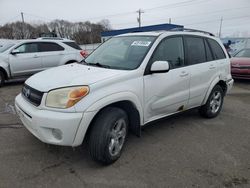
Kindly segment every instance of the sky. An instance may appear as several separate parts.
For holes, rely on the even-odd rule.
[[[13,0],[0,0],[0,25],[11,22],[21,20],[21,12],[23,12],[25,22],[34,23],[48,22],[57,19],[64,19],[72,22],[85,21],[98,22],[104,19],[108,19],[113,29],[118,29],[134,27],[138,27],[137,19],[138,15],[136,11],[140,9],[144,12],[141,17],[142,22],[142,26],[169,23],[169,18],[171,18],[171,23],[176,24],[183,25],[187,28],[191,28],[205,30],[217,34],[219,33],[220,24],[222,18],[222,24],[221,33],[223,37],[232,36],[238,36],[236,37],[246,36],[250,37],[250,0],[166,0],[122,0],[124,1],[112,0],[101,1],[95,0]]]

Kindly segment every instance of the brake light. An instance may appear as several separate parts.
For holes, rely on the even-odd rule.
[[[81,56],[85,58],[89,55],[87,51],[83,50],[81,50],[80,53]]]

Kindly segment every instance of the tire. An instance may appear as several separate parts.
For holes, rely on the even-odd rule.
[[[103,110],[100,113],[94,121],[92,127],[90,134],[89,141],[89,149],[91,157],[96,161],[106,165],[110,164],[116,161],[120,156],[127,136],[128,130],[128,117],[125,111],[119,108],[113,107],[108,107]]]
[[[3,86],[5,79],[4,73],[1,71],[0,72],[0,87]]]
[[[201,106],[199,110],[199,111],[201,115],[202,116],[206,118],[213,118],[217,116],[220,112],[222,108],[224,99],[224,93],[222,89],[219,85],[216,85],[211,92],[205,105]]]

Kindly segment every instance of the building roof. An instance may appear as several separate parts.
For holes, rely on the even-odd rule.
[[[123,34],[127,33],[144,32],[166,30],[170,30],[176,28],[183,28],[183,26],[182,25],[168,24],[158,24],[160,25],[155,25],[139,27],[130,28],[117,30],[106,31],[101,33],[101,36],[104,37],[114,36]]]

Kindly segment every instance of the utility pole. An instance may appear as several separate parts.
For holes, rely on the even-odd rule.
[[[138,16],[137,20],[139,24],[139,27],[141,27],[141,14],[145,12],[140,9],[137,11],[135,11],[139,14],[139,18]]]
[[[171,24],[171,18],[169,18],[169,24]]]
[[[219,37],[221,37],[221,33],[223,20],[223,17],[221,17],[220,24],[219,33]]]
[[[22,24],[22,39],[24,39],[24,19],[23,12],[21,12]]]

